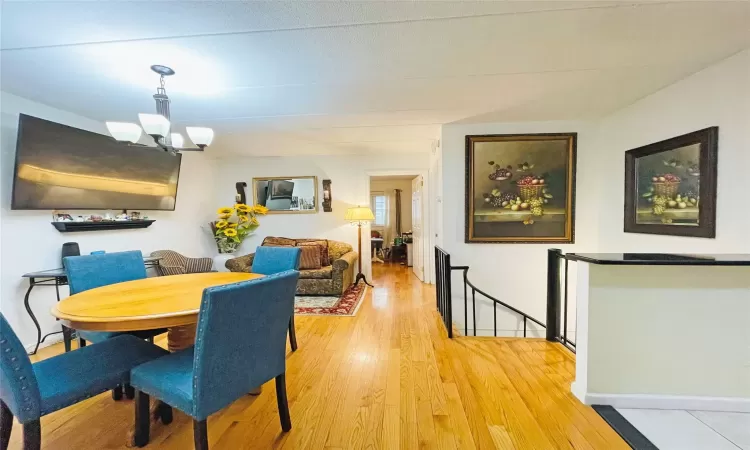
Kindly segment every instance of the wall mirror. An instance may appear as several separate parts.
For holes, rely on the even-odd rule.
[[[254,203],[266,206],[269,214],[278,213],[317,213],[318,193],[317,176],[301,176],[299,177],[275,177],[253,178],[253,193]]]

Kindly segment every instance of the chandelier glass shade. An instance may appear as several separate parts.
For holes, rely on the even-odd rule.
[[[186,127],[186,131],[189,137],[198,148],[184,148],[185,141],[181,133],[171,133],[170,110],[170,100],[166,93],[165,86],[165,76],[174,75],[174,71],[168,67],[154,64],[150,69],[160,75],[160,85],[153,97],[156,103],[156,113],[138,113],[139,124],[124,122],[106,122],[107,128],[112,137],[118,141],[134,143],[138,142],[143,132],[151,136],[157,145],[164,150],[174,153],[180,150],[202,150],[213,142],[214,133],[211,128],[199,127]]]
[[[106,125],[110,134],[118,141],[125,142],[130,142],[134,143],[138,142],[142,134],[142,128],[136,124],[123,122],[106,122]]]
[[[199,127],[186,127],[186,131],[191,140],[199,147],[201,148],[211,145],[214,135],[212,128]]]

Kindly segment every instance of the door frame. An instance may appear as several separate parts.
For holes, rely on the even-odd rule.
[[[434,259],[430,257],[435,243],[432,228],[429,199],[430,198],[429,185],[429,171],[425,169],[398,169],[394,170],[385,170],[365,171],[366,176],[365,185],[367,195],[366,198],[370,199],[370,178],[374,176],[407,176],[414,175],[414,177],[421,176],[424,183],[422,191],[422,207],[423,205],[422,220],[423,250],[423,271],[424,283],[434,284]]]

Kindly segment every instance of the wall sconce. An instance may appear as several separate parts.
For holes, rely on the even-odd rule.
[[[331,184],[331,180],[323,180],[323,200],[322,204],[324,212],[332,212],[332,203]]]

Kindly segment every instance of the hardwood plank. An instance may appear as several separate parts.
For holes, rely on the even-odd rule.
[[[559,345],[536,339],[461,337],[450,340],[435,309],[434,287],[421,284],[406,267],[386,264],[374,266],[374,288],[369,288],[356,317],[296,316],[299,351],[287,353],[287,385],[293,429],[282,434],[272,383],[258,396],[245,396],[209,418],[209,441],[212,449],[347,449],[415,449],[422,448],[455,449],[624,449],[628,447],[592,409],[578,402],[568,391],[575,369],[575,356]],[[133,421],[132,401],[112,402],[108,392],[42,418],[43,449],[124,450],[126,434]],[[179,450],[192,447],[192,421],[184,414],[175,410],[173,424],[153,428],[149,449]],[[49,358],[63,351],[61,343],[40,350],[34,361]],[[17,424],[11,439],[10,449],[20,449],[20,428]],[[166,347],[166,337],[160,336],[156,343]]]

